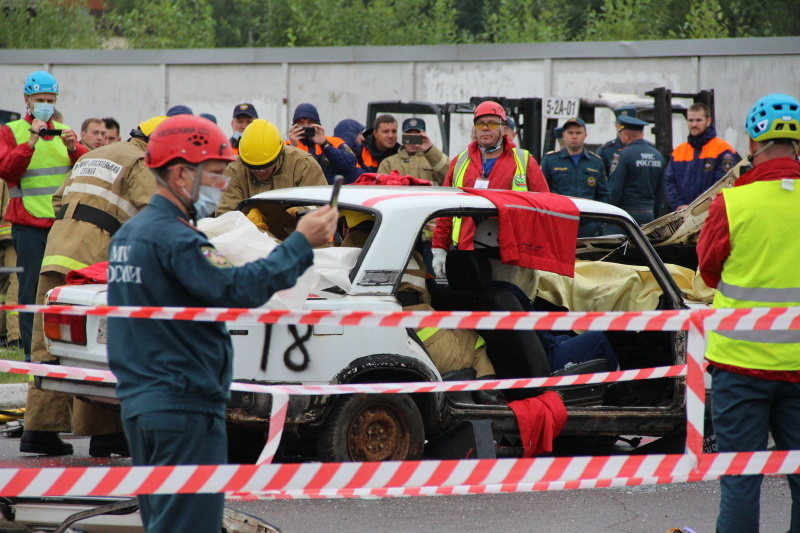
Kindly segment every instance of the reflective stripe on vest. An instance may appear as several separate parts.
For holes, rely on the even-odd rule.
[[[9,223],[3,223],[1,224],[0,225],[0,239],[6,238],[11,236],[11,224]]]
[[[32,216],[43,218],[54,218],[55,214],[52,205],[52,197],[64,180],[67,173],[71,168],[67,149],[63,142],[57,139],[53,139],[49,141],[40,140],[36,145],[29,165],[21,179],[19,187],[9,187],[10,198],[21,198],[24,207]],[[12,131],[18,144],[26,143],[30,138],[30,124],[24,120],[18,120],[7,124]],[[54,129],[69,129],[65,125],[54,122]]]
[[[512,151],[515,160],[516,168],[516,172],[512,179],[512,191],[528,191],[526,174],[529,151],[515,147]],[[467,169],[471,161],[467,149],[459,155],[454,168],[454,177],[452,186],[457,187],[462,187]],[[462,219],[461,217],[453,217],[451,237],[454,244],[457,245],[459,241]]]
[[[714,298],[713,308],[779,307],[800,305],[800,277],[796,265],[796,254],[784,239],[788,232],[800,227],[800,191],[783,189],[781,180],[757,182],[723,191],[730,232],[731,253],[725,261],[721,279]],[[746,368],[779,371],[800,371],[800,331],[764,331],[722,331],[710,332],[706,357],[713,362]]]
[[[417,335],[420,340],[424,343],[440,331],[443,331],[439,328],[433,327],[427,327],[416,330]],[[485,340],[479,335],[475,344],[474,349],[477,350],[486,345]]]
[[[49,256],[44,256],[41,267],[58,266],[64,267],[70,270],[77,270],[88,267],[89,265],[65,256],[59,255],[53,255]]]

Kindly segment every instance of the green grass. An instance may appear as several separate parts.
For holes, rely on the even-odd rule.
[[[29,381],[30,377],[26,374],[21,374],[0,372],[0,384],[7,383],[24,383]],[[19,361],[24,361],[24,353],[22,349],[12,349],[0,348],[0,359]]]

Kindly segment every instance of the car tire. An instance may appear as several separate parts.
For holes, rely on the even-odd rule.
[[[327,462],[403,460],[419,460],[422,456],[424,445],[424,427],[422,417],[417,406],[408,394],[359,394],[342,396],[325,421],[317,438],[318,459]]]

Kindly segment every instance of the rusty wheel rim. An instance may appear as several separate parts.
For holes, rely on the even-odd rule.
[[[395,406],[382,402],[375,402],[366,406],[355,416],[348,429],[347,442],[351,458],[355,461],[368,461],[401,460],[407,457],[410,447],[410,441],[409,428],[405,417]]]

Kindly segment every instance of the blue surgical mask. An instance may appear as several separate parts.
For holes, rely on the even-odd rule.
[[[54,104],[49,103],[37,102],[33,102],[33,108],[31,111],[31,115],[35,118],[42,121],[47,122],[51,118],[55,111]]]
[[[233,136],[232,136],[234,140],[237,140],[241,138],[242,134],[242,132],[236,131],[234,131]]]
[[[200,185],[198,200],[193,204],[196,212],[196,220],[208,217],[213,215],[221,200],[223,193],[221,189],[205,185]]]

